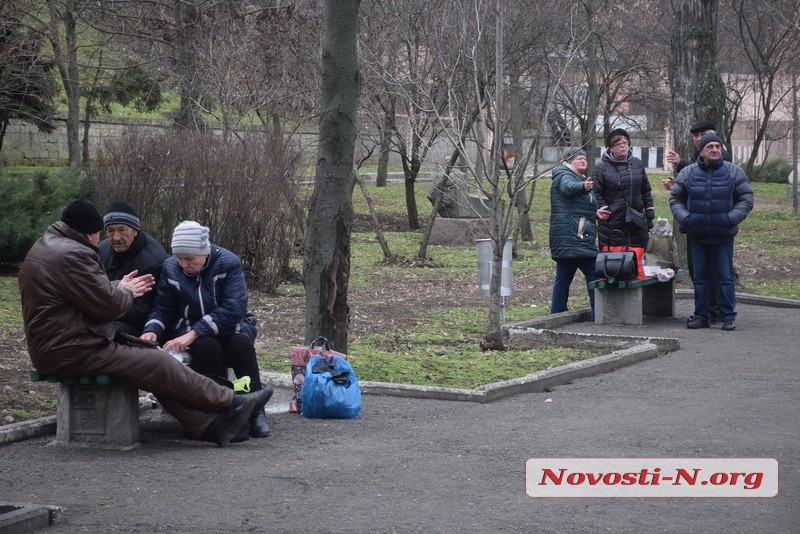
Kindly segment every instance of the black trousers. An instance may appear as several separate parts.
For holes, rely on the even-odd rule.
[[[261,389],[260,373],[254,346],[249,337],[241,332],[227,336],[209,337],[202,337],[194,341],[189,348],[189,352],[192,357],[191,368],[199,373],[227,378],[227,369],[231,368],[238,379],[249,375],[251,382],[251,390]]]

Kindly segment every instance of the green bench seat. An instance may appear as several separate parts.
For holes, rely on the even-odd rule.
[[[109,375],[103,374],[92,376],[87,375],[79,376],[62,376],[45,373],[35,369],[30,372],[32,382],[45,382],[71,384],[87,384],[109,385],[113,383],[113,379]]]

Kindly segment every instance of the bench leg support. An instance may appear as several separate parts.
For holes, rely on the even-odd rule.
[[[643,314],[649,316],[670,317],[674,317],[676,312],[675,293],[675,280],[671,279],[668,281],[654,284],[643,287]]]
[[[613,286],[595,289],[595,323],[609,325],[625,325],[638,326],[643,324],[642,311],[642,288],[620,288]]]
[[[57,429],[56,437],[59,442],[105,445],[122,448],[133,447],[138,443],[139,434],[138,389],[120,384],[102,385],[87,385],[58,383]]]

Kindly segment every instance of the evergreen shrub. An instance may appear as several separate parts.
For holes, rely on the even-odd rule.
[[[768,161],[759,166],[754,166],[749,178],[750,182],[765,183],[788,183],[788,179],[792,169],[791,165],[782,160]]]
[[[59,219],[63,208],[74,199],[87,197],[86,180],[84,174],[64,169],[47,172],[43,171],[30,175],[13,175],[0,170],[0,189],[3,193],[4,208],[0,214],[0,265],[15,265],[21,263],[30,248],[48,226]]]

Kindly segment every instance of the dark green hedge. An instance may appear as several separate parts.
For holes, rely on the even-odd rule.
[[[86,196],[86,179],[82,174],[63,169],[48,171],[39,171],[34,174],[13,174],[0,167],[0,194],[2,198],[3,208],[0,212],[0,264],[13,265],[20,263],[35,240],[39,238],[48,225],[59,219],[63,208],[74,199]]]

